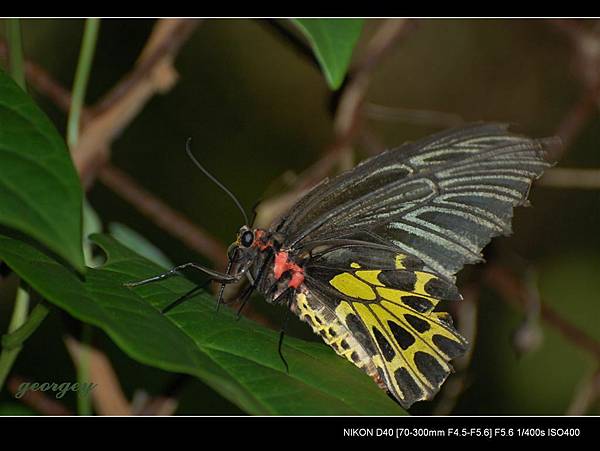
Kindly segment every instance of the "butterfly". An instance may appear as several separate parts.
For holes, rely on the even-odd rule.
[[[370,158],[348,171],[319,183],[268,228],[254,228],[246,221],[229,250],[227,271],[222,273],[194,264],[181,265],[168,272],[132,285],[158,280],[188,266],[200,269],[222,284],[219,300],[226,285],[247,278],[250,283],[241,296],[244,303],[254,291],[259,292],[269,303],[285,305],[302,320],[338,354],[360,368],[406,409],[416,401],[432,399],[453,369],[449,362],[465,353],[468,343],[457,331],[449,314],[436,309],[441,301],[457,302],[462,299],[455,282],[455,274],[465,265],[482,261],[481,251],[494,236],[510,234],[514,206],[526,205],[531,183],[550,165],[546,160],[546,151],[552,140],[530,138],[509,132],[507,125],[478,123],[439,133],[413,143],[408,143]]]

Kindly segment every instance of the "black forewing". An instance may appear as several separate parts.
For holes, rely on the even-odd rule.
[[[409,143],[371,158],[335,178],[325,180],[301,199],[275,227],[287,237],[284,246],[294,249],[312,247],[313,243],[361,235],[361,239],[392,244],[404,251],[419,258],[430,268],[450,278],[465,264],[481,260],[480,252],[493,236],[509,233],[513,207],[524,204],[532,181],[540,176],[549,163],[545,159],[545,149],[552,141],[532,139],[509,132],[505,124],[477,124],[440,133],[414,143]]]

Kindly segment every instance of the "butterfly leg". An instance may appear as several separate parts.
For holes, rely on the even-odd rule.
[[[250,298],[255,289],[255,285],[253,284],[245,288],[239,299],[240,299],[241,304],[237,312],[237,318],[235,319],[239,320],[241,316],[241,313],[247,302]]]
[[[241,318],[241,313],[244,307],[252,294],[256,288],[256,284],[260,281],[263,276],[264,272],[269,265],[269,259],[266,259],[260,268],[256,277],[249,287],[247,287],[241,295],[240,298],[241,304],[238,310],[237,315],[237,319]]]
[[[216,310],[218,313],[221,304],[223,301],[224,289],[225,291],[226,283],[222,281],[219,291],[219,293],[216,306]],[[226,270],[226,274],[229,274],[231,270],[235,257],[237,254],[237,248],[234,254],[233,258],[229,258],[228,264]]]
[[[236,282],[241,277],[241,273],[239,274],[231,275],[227,273],[223,273],[207,268],[195,263],[187,263],[175,267],[165,272],[149,278],[137,281],[133,281],[124,283],[124,286],[131,287],[135,287],[158,281],[159,281],[174,275],[180,270],[188,268],[192,268],[211,276],[212,280],[216,280],[225,283],[229,283]]]
[[[220,308],[220,306],[223,302],[223,298],[224,292],[226,285],[225,283],[221,283],[219,291],[219,293],[216,305],[216,311],[218,312]]]
[[[161,313],[164,314],[190,298],[196,293],[202,289],[206,288],[211,281],[210,279],[204,283],[195,287],[173,301],[161,310]]]
[[[287,372],[289,375],[289,366],[283,354],[282,349],[283,341],[288,322],[291,315],[291,309],[294,298],[295,289],[290,288],[286,290],[273,301],[275,302],[287,295],[287,310],[280,330],[278,346],[278,353],[281,359],[285,366]]]

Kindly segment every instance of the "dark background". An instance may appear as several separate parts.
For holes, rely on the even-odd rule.
[[[203,20],[174,63],[180,75],[179,83],[165,96],[155,96],[112,146],[112,161],[146,188],[228,245],[242,221],[231,201],[191,165],[184,152],[185,140],[191,135],[198,158],[238,196],[247,209],[268,190],[281,185],[282,174],[298,174],[316,160],[333,140],[330,92],[321,73],[261,20]],[[377,68],[368,93],[367,103],[399,109],[428,110],[450,113],[468,121],[506,121],[530,136],[551,136],[585,91],[579,52],[559,26],[544,20],[419,20]],[[541,322],[541,343],[519,356],[513,339],[524,319],[523,313],[507,304],[496,291],[484,285],[478,289],[477,330],[473,358],[466,371],[464,390],[451,414],[564,414],[573,404],[579,389],[598,367],[598,361],[551,326]],[[487,256],[506,264],[519,275],[530,277],[545,302],[583,331],[600,341],[600,191],[536,186],[530,196],[533,208],[515,210],[513,237],[496,239]],[[150,20],[103,20],[86,99],[90,105],[130,70],[154,23]],[[24,20],[23,34],[26,57],[46,68],[63,85],[71,86],[77,61],[83,24],[82,20]],[[16,364],[13,372],[34,381],[75,381],[74,368],[62,342],[66,318],[55,311],[27,343]],[[126,224],[149,239],[174,262],[209,262],[147,220],[99,182],[87,196],[105,224],[115,221]],[[95,343],[107,353],[130,400],[137,389],[157,396],[173,382],[173,375],[134,362],[97,330]],[[199,381],[191,378],[180,387],[178,414],[239,414],[243,412]],[[409,120],[367,118],[367,125],[380,147],[393,147],[444,128],[444,123],[416,124]],[[600,168],[600,119],[594,112],[557,167]],[[0,294],[0,330],[5,330],[11,313],[13,286],[4,285]],[[33,95],[64,134],[66,116],[47,99]],[[258,297],[253,300],[256,309],[278,321],[283,312],[267,305]],[[459,279],[461,288],[481,278],[479,267],[466,269]],[[578,23],[600,47],[600,32],[594,22]],[[306,326],[295,321],[291,334],[315,340]],[[411,413],[432,414],[437,401],[415,405]],[[359,50],[380,23],[367,19]],[[368,146],[357,140],[357,160],[368,155]],[[75,410],[75,396],[68,395],[64,403]],[[586,412],[600,414],[598,401]],[[10,401],[10,395],[4,390],[0,401]]]

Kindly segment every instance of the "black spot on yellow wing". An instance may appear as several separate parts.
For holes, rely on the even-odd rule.
[[[405,291],[414,291],[417,280],[417,276],[415,272],[411,271],[406,271],[388,270],[386,271],[382,271],[378,278],[383,284],[388,287],[393,287]]]
[[[350,331],[357,340],[363,344],[363,346],[369,355],[376,355],[377,351],[371,339],[367,330],[363,325],[361,321],[354,313],[350,313],[344,317],[345,324],[346,324]]]
[[[419,385],[407,370],[406,368],[402,367],[394,371],[394,376],[396,381],[399,386],[404,388],[404,393],[406,402],[411,404],[418,400],[423,398],[424,394],[423,391]]]
[[[388,341],[377,327],[373,326],[372,329],[373,335],[386,361],[390,362],[395,358],[396,354],[392,346],[389,341]]]
[[[409,314],[404,314],[404,317],[406,320],[417,332],[422,333],[427,331],[431,328],[428,322],[416,316]]]
[[[408,349],[411,345],[415,343],[416,340],[414,336],[404,328],[393,321],[388,321],[388,325],[394,337],[398,343],[400,347],[404,350]]]
[[[419,296],[407,295],[402,297],[400,301],[412,309],[416,311],[421,313],[425,313],[430,311],[434,308],[434,304],[429,299]]]
[[[445,300],[456,301],[463,299],[456,287],[456,286],[442,279],[438,278],[433,278],[424,284],[424,288],[427,293],[431,296],[436,298]]]
[[[397,254],[395,257],[395,262],[394,269],[405,269],[411,271],[418,271],[423,269],[424,263],[419,259],[411,255]]]
[[[387,270],[378,275],[378,280],[386,284],[384,287],[374,287],[378,295],[385,299],[396,303],[401,302],[410,308],[422,313],[426,313],[433,310],[440,300],[448,300],[452,301],[462,299],[456,287],[449,282],[429,272],[400,270],[393,271]]]
[[[446,337],[442,335],[433,335],[432,340],[436,347],[446,355],[451,358],[457,357],[463,354],[466,350],[464,343],[453,340]]]
[[[392,269],[403,269],[411,271],[421,271],[424,267],[424,263],[418,258],[408,254],[399,253],[394,249],[375,249],[369,245],[363,246],[358,246],[337,248],[332,250],[328,250],[320,254],[312,261],[313,265],[320,269],[329,268],[350,268],[354,269],[367,268],[371,269],[376,268],[383,270]]]
[[[434,386],[439,386],[445,379],[448,373],[447,370],[442,367],[434,355],[421,351],[417,351],[414,355],[414,360],[416,365],[419,370],[429,381]]]

